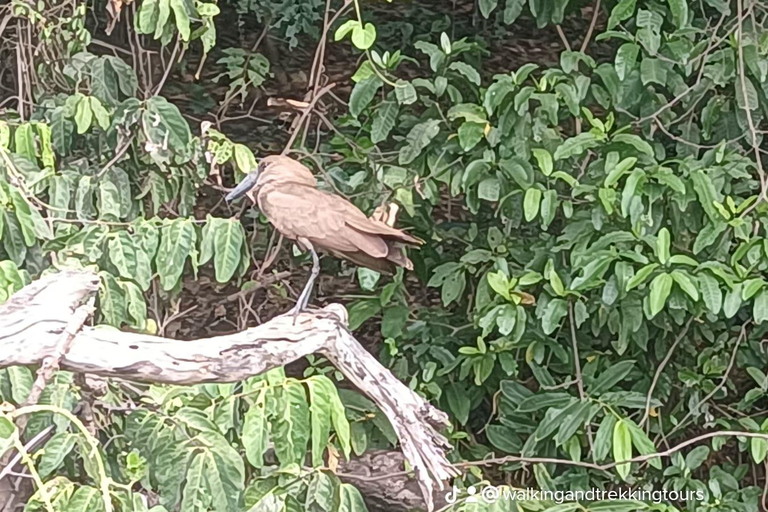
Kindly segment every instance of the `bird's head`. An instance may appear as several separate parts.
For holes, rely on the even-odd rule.
[[[229,192],[225,198],[227,202],[231,202],[245,195],[258,185],[260,177],[268,163],[266,159],[262,159],[259,163],[255,171],[253,171],[245,176],[245,177],[234,189]]]
[[[272,155],[261,159],[256,170],[250,173],[226,196],[226,200],[230,202],[247,194],[252,190],[263,186],[268,183],[297,183],[310,186],[316,186],[316,181],[311,171],[301,163],[289,157],[280,155]]]

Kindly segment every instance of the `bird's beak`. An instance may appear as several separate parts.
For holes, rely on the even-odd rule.
[[[257,184],[259,176],[259,171],[254,171],[247,175],[226,197],[226,201],[230,202],[245,195],[249,191]]]

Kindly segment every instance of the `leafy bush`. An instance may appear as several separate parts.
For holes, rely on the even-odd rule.
[[[490,483],[555,490],[635,488],[701,492],[704,500],[583,503],[497,502],[498,510],[674,510],[756,510],[763,505],[768,445],[768,353],[763,339],[768,312],[768,215],[763,140],[768,102],[768,40],[762,3],[621,1],[600,5],[583,42],[568,41],[556,67],[528,62],[500,69],[487,65],[493,37],[454,37],[439,29],[444,19],[379,20],[376,6],[352,2],[350,18],[323,27],[323,3],[238,2],[239,13],[277,29],[297,48],[302,34],[334,34],[326,49],[354,46],[362,59],[345,70],[352,83],[346,113],[307,115],[319,125],[317,144],[308,123],[293,144],[323,170],[321,186],[346,194],[368,213],[385,198],[402,206],[400,221],[428,243],[411,254],[416,271],[388,279],[358,268],[359,292],[349,305],[350,327],[381,346],[381,358],[397,376],[452,416],[453,457],[467,469],[458,486]],[[2,300],[51,267],[88,266],[100,271],[98,322],[148,333],[162,332],[166,325],[157,305],[177,306],[185,284],[210,271],[222,288],[251,289],[250,263],[265,256],[266,225],[256,214],[241,222],[222,208],[206,211],[205,193],[223,172],[249,173],[262,155],[219,126],[191,125],[177,105],[160,95],[169,73],[148,74],[139,53],[96,54],[84,1],[56,19],[43,7],[15,1],[12,11],[52,59],[34,61],[34,89],[17,93],[32,106],[0,116],[0,275]],[[372,404],[353,392],[336,389],[324,361],[312,359],[302,379],[280,370],[234,385],[133,388],[114,382],[102,400],[104,420],[94,437],[71,412],[89,393],[75,377],[63,371],[48,385],[24,433],[26,439],[53,425],[55,430],[33,465],[50,490],[53,510],[101,510],[104,483],[119,510],[147,510],[141,496],[157,496],[157,510],[363,510],[361,494],[330,471],[341,456],[394,445],[391,428]],[[125,26],[166,56],[172,46],[203,55],[216,50],[218,5],[178,0],[142,0]],[[582,6],[564,1],[479,0],[478,13],[505,34],[528,22],[553,33]],[[231,80],[224,102],[266,83],[276,63],[237,48],[224,48],[218,72]],[[0,369],[1,399],[20,405],[28,396],[33,377],[28,367]],[[401,47],[389,47],[392,33],[406,25],[422,30]],[[47,510],[40,491],[27,503],[27,510]],[[611,51],[611,60],[590,56],[597,44]],[[3,418],[4,439],[17,429]],[[349,281],[343,266],[332,282]],[[475,510],[463,499],[452,509]]]

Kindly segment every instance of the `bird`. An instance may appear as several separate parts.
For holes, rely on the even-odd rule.
[[[414,247],[424,244],[422,240],[392,226],[394,219],[392,211],[388,214],[381,206],[370,219],[346,198],[318,189],[316,180],[311,170],[295,159],[282,155],[270,155],[260,160],[255,171],[249,173],[225,198],[228,203],[246,195],[254,201],[273,227],[286,238],[295,242],[300,249],[311,253],[313,264],[308,280],[295,305],[289,312],[295,317],[307,308],[314,284],[320,272],[318,250],[384,274],[392,274],[398,266],[412,271],[413,265],[405,251],[406,247]]]

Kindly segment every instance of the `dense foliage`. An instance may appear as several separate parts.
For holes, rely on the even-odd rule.
[[[452,416],[453,459],[466,470],[457,487],[492,483],[514,489],[574,490],[631,488],[701,492],[701,499],[554,503],[550,500],[451,505],[453,510],[683,510],[756,511],[768,503],[768,347],[763,340],[768,313],[768,179],[763,166],[768,94],[767,5],[753,0],[609,0],[589,5],[567,0],[478,0],[474,16],[444,15],[449,7],[300,0],[69,2],[15,0],[0,9],[4,68],[0,106],[0,300],[54,267],[95,267],[99,272],[98,323],[160,335],[178,333],[183,301],[204,277],[215,297],[206,307],[232,309],[231,293],[262,294],[276,315],[305,276],[307,257],[284,249],[276,268],[293,270],[294,284],[263,262],[272,246],[271,229],[257,211],[230,210],[220,202],[222,183],[232,184],[284,141],[279,114],[271,113],[272,146],[234,128],[231,119],[253,120],[253,110],[227,119],[227,112],[265,101],[262,95],[301,100],[305,93],[273,77],[298,47],[312,55],[308,98],[288,143],[326,188],[349,197],[368,214],[384,200],[401,205],[398,222],[428,242],[412,254],[416,271],[389,277],[324,259],[323,272],[348,300],[351,327],[403,381]],[[37,487],[23,510],[363,511],[362,494],[333,474],[340,459],[397,444],[391,428],[371,402],[333,382],[340,378],[323,359],[311,359],[304,369],[276,370],[237,384],[176,387],[111,383],[97,400],[82,378],[60,371],[37,405],[24,406],[35,369],[17,366],[0,370],[0,397],[31,420],[22,433],[9,416],[0,418],[0,452],[22,449],[25,441],[47,429],[50,435],[25,464]],[[563,47],[557,64],[505,62],[503,43],[532,25]],[[341,109],[320,75],[326,53],[336,51],[345,59],[344,75],[332,79],[353,85]],[[234,330],[262,318],[242,299],[227,328]],[[583,9],[590,15],[574,40],[561,29]],[[232,43],[233,23],[260,34],[241,48]],[[97,420],[78,419],[85,403]],[[349,273],[355,272],[358,288],[349,293]],[[218,84],[227,90],[218,96],[206,89]],[[273,45],[284,58],[264,56]],[[715,436],[718,431],[756,434]]]

